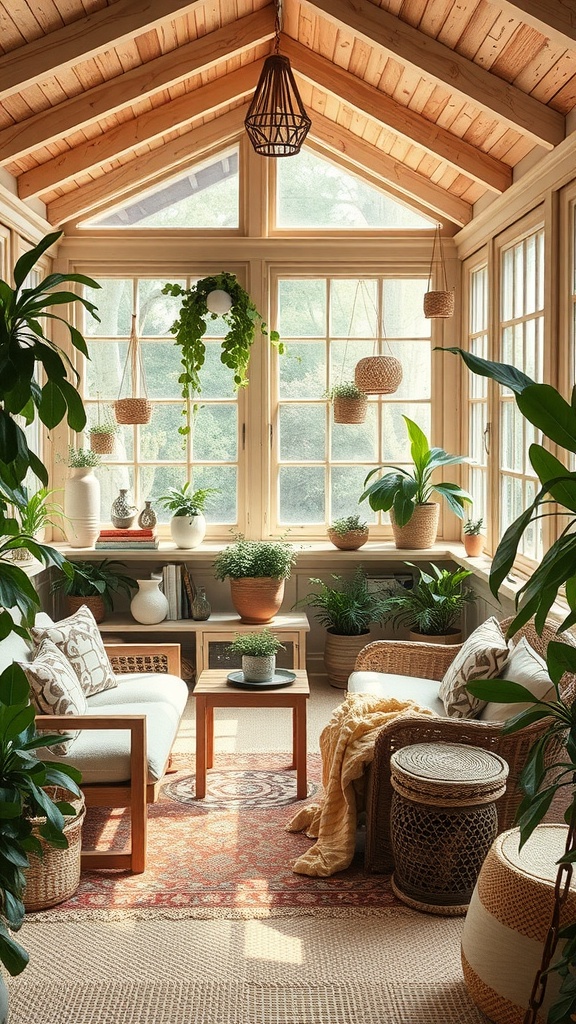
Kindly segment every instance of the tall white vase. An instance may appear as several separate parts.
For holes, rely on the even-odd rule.
[[[100,484],[91,467],[71,468],[71,474],[65,483],[64,494],[65,532],[70,547],[83,548],[93,547],[100,530]]]
[[[137,622],[144,624],[155,624],[164,620],[168,612],[168,601],[165,595],[159,589],[160,581],[154,579],[136,580],[139,589],[132,599],[130,606],[131,614]]]

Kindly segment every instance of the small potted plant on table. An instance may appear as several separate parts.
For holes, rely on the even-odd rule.
[[[206,523],[204,512],[208,500],[211,494],[218,493],[218,489],[214,488],[199,489],[193,492],[190,491],[191,484],[188,480],[181,488],[170,488],[168,493],[159,497],[158,501],[162,506],[173,513],[170,522],[170,529],[172,537],[178,548],[186,549],[198,547],[203,541],[206,531]]]
[[[216,579],[223,580],[229,577],[232,602],[243,623],[252,624],[264,624],[270,622],[281,606],[284,594],[285,581],[289,576],[296,557],[292,545],[282,541],[259,541],[247,540],[240,537],[235,543],[225,548],[217,557],[214,563]]]
[[[72,614],[83,605],[89,606],[97,623],[103,621],[107,613],[113,610],[113,593],[123,593],[130,598],[131,591],[137,587],[137,583],[132,577],[119,573],[118,569],[124,567],[124,563],[107,558],[97,564],[86,561],[70,563],[73,571],[71,576],[63,575],[56,579],[52,585],[52,592],[62,592],[67,596],[68,614]]]
[[[361,519],[359,515],[355,514],[347,517],[338,518],[333,521],[328,529],[328,536],[332,544],[338,548],[344,550],[357,550],[367,542],[369,534],[369,530],[367,522]]]
[[[242,671],[246,682],[273,682],[276,667],[276,655],[279,649],[285,650],[284,646],[275,635],[266,628],[258,632],[251,632],[243,634],[237,634],[228,648],[230,653],[242,655]]]
[[[384,621],[390,620],[395,627],[408,627],[410,640],[430,643],[447,644],[457,644],[461,642],[462,632],[455,626],[466,603],[474,599],[474,593],[463,585],[464,580],[472,574],[471,570],[459,568],[454,571],[439,568],[430,562],[431,574],[409,562],[405,564],[418,569],[419,575],[413,586],[387,598],[384,603]]]
[[[476,519],[467,519],[463,525],[464,543],[466,554],[470,557],[477,557],[482,554],[484,547],[485,539],[481,532],[483,521],[483,517]]]

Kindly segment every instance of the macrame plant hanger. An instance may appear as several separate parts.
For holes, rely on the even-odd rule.
[[[102,426],[101,411],[100,394],[98,391],[97,396],[97,420],[96,429],[91,429],[90,436],[90,449],[99,455],[112,454],[114,449],[114,429],[106,429],[98,430],[97,428]]]
[[[455,300],[454,292],[448,289],[447,273],[439,222],[435,230],[429,271],[428,288],[423,300],[424,314],[426,318],[448,318],[454,314]],[[437,276],[439,278],[438,283],[444,286],[442,290],[431,290],[434,282],[434,268],[436,263],[438,266],[439,272]]]
[[[374,338],[374,354],[360,359],[355,368],[355,383],[366,395],[373,394],[379,395],[394,393],[398,388],[402,380],[403,373],[400,361],[391,354],[387,355],[377,353],[378,340]],[[384,330],[383,337],[390,351]],[[378,313],[373,301],[371,299],[374,310]]]
[[[152,412],[152,404],[147,395],[144,367],[136,326],[137,314],[132,313],[132,325],[127,354],[119,390],[119,396],[113,405],[118,424],[145,424],[150,421]],[[130,367],[131,385],[131,397],[122,398],[122,392],[128,369]]]
[[[333,398],[333,418],[335,423],[358,424],[364,423],[367,410],[367,398],[365,394],[357,395],[335,394]],[[350,336],[352,330],[361,280],[357,280],[351,311],[349,329],[346,338],[340,371],[338,385],[344,384],[344,373]]]

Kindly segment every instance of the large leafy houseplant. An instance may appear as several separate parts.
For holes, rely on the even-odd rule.
[[[375,511],[393,511],[396,523],[401,527],[409,522],[417,505],[428,504],[434,492],[445,498],[451,510],[460,518],[464,517],[465,504],[472,501],[470,495],[457,484],[445,482],[433,482],[432,477],[435,471],[445,466],[458,464],[467,460],[463,457],[449,454],[441,448],[431,447],[424,433],[418,425],[407,416],[403,416],[407,429],[413,466],[412,471],[399,467],[379,467],[371,471],[365,479],[365,489],[359,500],[368,499],[371,508]],[[392,470],[366,486],[376,474],[387,468]]]
[[[276,331],[268,331],[266,323],[250,297],[233,274],[223,272],[198,281],[187,289],[176,283],[168,283],[162,288],[163,293],[183,298],[178,317],[170,329],[180,349],[183,370],[179,378],[182,389],[182,396],[186,402],[186,425],[179,428],[180,434],[190,433],[189,401],[202,391],[200,373],[205,361],[206,347],[203,339],[207,329],[209,319],[217,319],[219,314],[211,311],[207,304],[208,295],[216,291],[226,292],[231,298],[231,309],[221,315],[229,328],[222,342],[221,362],[233,371],[233,379],[235,390],[248,385],[247,374],[251,349],[257,327],[282,354],[284,348]]]
[[[60,238],[60,232],[49,234],[17,261],[13,273],[14,286],[0,280],[0,538],[0,643],[14,632],[27,639],[27,630],[41,602],[27,574],[11,561],[11,552],[24,546],[37,559],[70,571],[62,555],[30,536],[23,535],[17,518],[10,513],[10,506],[23,507],[28,499],[24,480],[31,471],[45,488],[48,484],[48,471],[36,453],[29,447],[23,424],[31,424],[36,416],[49,430],[65,419],[74,431],[82,430],[87,419],[76,386],[78,376],[66,354],[51,341],[46,331],[54,320],[67,327],[73,347],[87,356],[86,344],[80,332],[52,309],[78,301],[97,320],[96,307],[81,295],[59,288],[68,282],[96,288],[100,287],[87,276],[71,274],[50,274],[36,284],[25,283],[42,255]],[[34,754],[35,748],[61,742],[62,738],[35,734],[33,709],[29,704],[29,686],[22,668],[12,663],[0,675],[0,961],[12,975],[24,970],[29,956],[11,936],[22,924],[24,910],[22,902],[28,853],[38,849],[37,841],[31,834],[30,818],[39,815],[47,819],[41,831],[49,843],[66,848],[63,813],[69,805],[54,803],[42,788],[47,784],[57,784],[77,794],[78,773],[63,766],[42,763]]]
[[[460,568],[453,571],[442,569],[430,562],[430,573],[412,563],[405,563],[418,570],[419,575],[412,587],[386,598],[384,605],[384,621],[391,620],[395,627],[401,626],[427,636],[446,636],[453,630],[466,603],[474,598],[473,592],[462,584],[472,574],[471,570]]]
[[[133,578],[118,571],[125,566],[123,562],[109,559],[105,559],[100,562],[83,561],[70,563],[72,573],[61,573],[54,581],[52,585],[52,592],[62,592],[68,597],[86,598],[95,597],[101,598],[105,611],[112,612],[113,608],[113,595],[123,593],[130,599],[132,591],[137,588],[137,583]]]
[[[358,636],[368,632],[371,624],[382,620],[385,611],[386,599],[379,593],[371,589],[362,566],[358,566],[351,578],[336,574],[330,575],[335,585],[327,583],[319,578],[310,578],[309,582],[318,588],[304,596],[294,607],[309,607],[313,609],[320,624],[335,634],[345,636]]]
[[[218,580],[250,578],[271,578],[282,580],[288,578],[295,560],[295,553],[291,544],[281,541],[256,541],[240,538],[225,548],[216,558],[214,562],[215,575]]]

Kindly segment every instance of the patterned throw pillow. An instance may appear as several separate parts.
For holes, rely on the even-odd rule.
[[[439,696],[443,702],[448,716],[458,718],[473,718],[487,703],[472,695],[466,688],[469,681],[499,677],[509,653],[508,645],[496,617],[491,617],[478,627],[467,639],[446,672],[439,688]]]
[[[51,640],[45,638],[39,646],[32,662],[19,663],[26,675],[31,688],[31,700],[36,709],[42,714],[53,714],[62,715],[87,713],[87,703],[76,673],[66,658]],[[72,730],[69,734],[73,738],[65,743],[53,745],[50,749],[57,755],[67,754],[79,730]],[[69,732],[65,729],[61,734]]]
[[[32,627],[31,634],[36,643],[40,643],[43,639],[48,638],[60,649],[75,671],[85,696],[91,695],[118,686],[110,662],[106,654],[101,636],[92,613],[87,606],[83,605],[74,614],[47,627]]]

